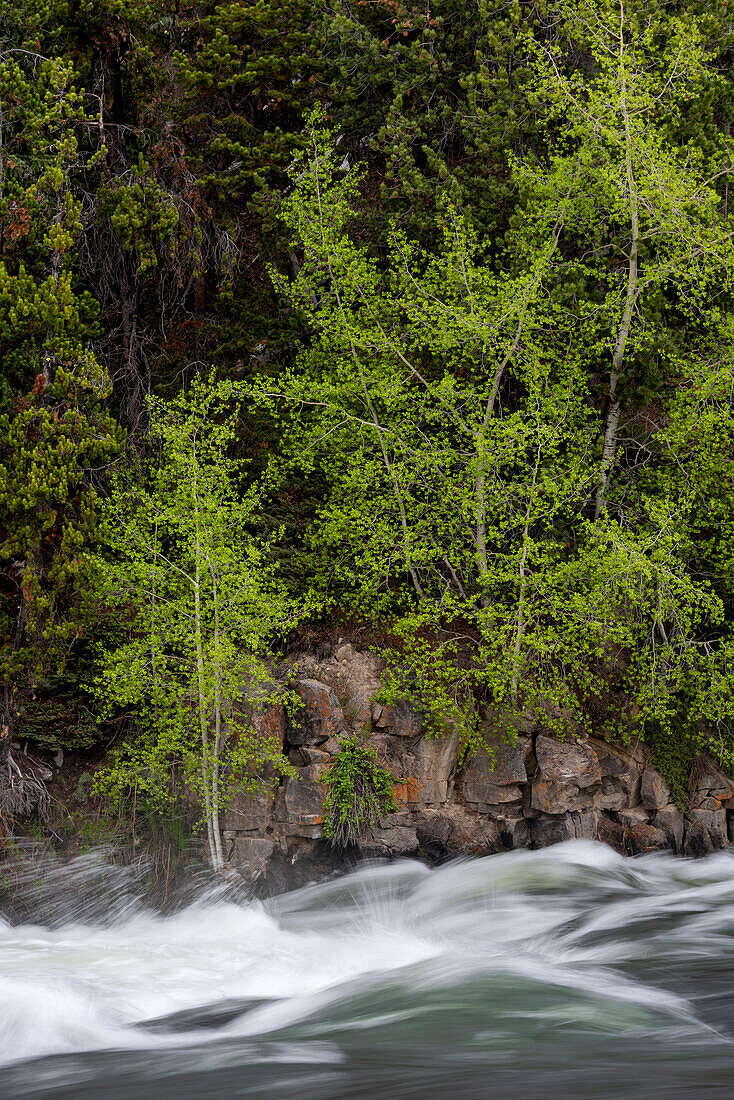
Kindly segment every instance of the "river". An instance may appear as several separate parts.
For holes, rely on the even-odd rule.
[[[495,1100],[634,1100],[734,1097],[734,855],[720,854],[698,862],[660,855],[628,860],[597,843],[576,841],[539,851],[509,853],[429,869],[412,861],[374,867],[263,902],[239,902],[210,891],[165,917],[144,908],[130,874],[93,855],[40,870],[24,887],[30,895],[23,924],[0,920],[0,1086],[1,1100],[217,1100],[244,1096],[264,1100]]]

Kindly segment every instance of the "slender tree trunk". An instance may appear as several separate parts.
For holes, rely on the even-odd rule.
[[[415,591],[420,601],[425,601],[425,597],[416,568],[413,562],[413,557],[410,545],[410,536],[406,510],[393,464],[390,462],[389,453],[384,437],[384,430],[379,422],[375,408],[368,391],[354,347],[352,345],[352,352],[359,371],[366,402],[377,434],[384,466],[393,486],[393,490],[400,516],[403,545],[403,552],[406,564]]]
[[[156,641],[155,627],[156,621],[155,610],[156,587],[154,583],[151,587],[150,598],[150,638],[151,668],[152,682],[155,687],[156,694],[154,711],[155,715],[156,723],[158,723],[159,717],[158,694],[158,671],[156,655]],[[153,561],[154,567],[158,562],[158,556],[157,552],[159,544],[158,531],[158,526],[156,523],[154,527],[153,544]]]
[[[475,541],[479,574],[482,579],[486,578],[488,571],[486,532],[487,502],[486,495],[487,460],[487,435],[493,414],[502,375],[509,359],[509,355],[496,371],[480,431],[475,435],[475,445],[477,460],[475,483]]]
[[[12,755],[12,745],[14,730],[13,708],[15,685],[12,681],[3,685],[2,708],[0,712],[0,766],[5,766],[10,774],[14,773],[19,777],[21,773]],[[17,614],[15,632],[13,640],[13,652],[17,653],[22,643],[28,611],[24,587],[21,586],[20,606]]]
[[[526,582],[525,569],[526,571],[528,542],[526,533],[524,540],[519,571],[519,586],[515,635],[513,647],[513,662],[511,678],[511,688],[510,695],[513,706],[518,707],[520,659],[522,650],[522,642],[525,630],[525,600]]]
[[[489,570],[486,535],[487,502],[486,493],[487,465],[487,436],[492,419],[503,375],[508,365],[516,353],[519,346],[524,322],[524,311],[520,317],[512,346],[495,370],[486,406],[482,423],[474,438],[477,461],[475,481],[475,542],[479,575],[484,580],[488,575]],[[482,602],[486,604],[486,597],[482,597]]]
[[[627,272],[627,287],[624,307],[617,332],[610,373],[608,396],[608,405],[594,515],[595,523],[606,509],[609,482],[616,453],[621,407],[619,391],[619,381],[630,336],[631,326],[639,291],[639,215],[637,189],[632,159],[632,136],[630,115],[627,100],[627,83],[623,31],[624,10],[622,5],[620,12],[619,54],[621,91],[621,107],[625,136],[625,155],[628,207],[630,226],[630,243]]]
[[[210,791],[211,779],[211,767],[209,741],[207,726],[207,713],[201,624],[199,570],[197,565],[194,594],[195,600],[195,637],[197,672],[198,708],[202,754],[202,763],[200,771],[202,782],[208,845],[213,870],[219,870],[217,848],[214,834]]]
[[[417,596],[422,602],[426,599],[412,559],[406,510],[393,465],[391,464],[384,436],[384,430],[378,418],[365,381],[360,360],[352,339],[350,339],[350,348],[352,357],[360,377],[360,381],[371,418],[377,433],[384,466],[392,484],[400,515],[404,555],[407,569]],[[346,322],[346,315],[339,290],[339,283],[334,275],[329,259],[329,271],[335,291],[338,306]],[[317,198],[323,240],[323,212],[321,200],[321,191],[317,172],[316,179]]]
[[[202,762],[201,771],[208,844],[212,866],[215,871],[220,870],[219,851],[222,847],[216,843],[211,795],[212,767],[207,718],[208,710],[206,697],[201,604],[201,548],[196,480],[196,474],[194,468],[194,496],[196,511],[195,535],[194,621],[198,699],[198,711],[202,752]]]
[[[13,724],[11,698],[11,692],[8,684],[4,684],[3,689],[2,710],[0,713],[0,766],[5,767],[9,766],[10,753],[13,735]]]
[[[2,197],[4,190],[4,155],[3,134],[4,118],[1,98],[0,100],[0,197]]]
[[[477,469],[475,479],[475,541],[479,574],[482,579],[488,575],[488,563],[486,533],[487,500],[486,495],[487,463],[487,437],[505,371],[517,354],[521,344],[527,309],[557,248],[564,222],[563,216],[559,215],[559,219],[555,227],[544,264],[539,266],[528,290],[526,300],[519,314],[513,342],[498,365],[493,376],[482,423],[474,437],[477,460]]]
[[[214,608],[214,717],[215,727],[211,766],[212,827],[219,866],[223,867],[225,862],[223,850],[220,822],[220,770],[222,727],[222,702],[221,685],[222,679],[219,620],[219,595],[214,572],[210,561],[210,570]]]
[[[541,445],[539,444],[536,455],[536,460],[526,509],[523,533],[523,541],[518,576],[519,584],[515,634],[513,646],[513,662],[511,678],[511,700],[514,707],[518,704],[520,660],[526,623],[525,609],[526,591],[526,572],[529,542],[529,529],[535,490],[541,454]]]

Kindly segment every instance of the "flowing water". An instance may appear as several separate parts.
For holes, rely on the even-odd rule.
[[[629,861],[592,842],[575,841],[541,851],[508,853],[430,870],[411,862],[365,868],[338,880],[285,894],[268,902],[235,902],[211,893],[165,917],[143,908],[126,873],[90,856],[64,868],[41,869],[26,889],[26,923],[0,923],[0,1099],[165,1100],[249,1097],[268,1100],[437,1100],[441,1098],[520,1100],[734,1097],[734,855],[720,854],[698,862],[657,855]]]

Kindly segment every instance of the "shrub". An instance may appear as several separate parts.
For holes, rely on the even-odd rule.
[[[398,809],[393,790],[392,779],[388,770],[380,766],[375,749],[354,735],[343,740],[338,753],[328,770],[323,781],[328,790],[324,803],[325,816],[322,834],[334,845],[343,847],[357,840],[365,830],[378,824],[382,816]]]

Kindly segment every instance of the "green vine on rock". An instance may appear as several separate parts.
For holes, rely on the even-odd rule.
[[[334,846],[345,847],[354,842],[368,829],[377,825],[383,816],[398,809],[390,773],[378,763],[376,750],[355,735],[342,740],[339,752],[328,769],[323,780],[327,790],[324,806],[323,834]]]

